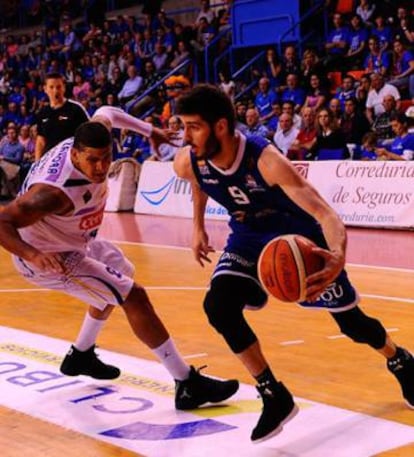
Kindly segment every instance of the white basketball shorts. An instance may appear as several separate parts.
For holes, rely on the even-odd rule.
[[[132,288],[134,282],[132,278],[134,273],[134,266],[124,255],[121,250],[108,241],[102,240],[95,240],[90,242],[85,254],[77,251],[61,253],[66,271],[62,274],[47,272],[38,269],[30,263],[16,256],[12,256],[14,264],[19,273],[32,283],[45,288],[62,291],[83,301],[90,305],[102,310],[109,304],[114,305],[122,305]]]

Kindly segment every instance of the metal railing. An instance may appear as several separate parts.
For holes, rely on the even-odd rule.
[[[129,113],[132,108],[146,97],[150,95],[154,91],[161,87],[168,78],[175,75],[182,69],[189,65],[192,65],[192,59],[187,59],[184,61],[175,68],[169,72],[153,85],[144,91],[144,92],[134,99],[130,100],[126,105],[126,109]]]

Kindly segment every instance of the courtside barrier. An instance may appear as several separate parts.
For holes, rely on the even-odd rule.
[[[386,161],[371,162],[359,161],[322,161],[320,162],[293,162],[296,169],[315,186],[318,191],[336,211],[347,226],[395,228],[414,228],[414,162]],[[191,184],[176,177],[171,163],[145,162],[140,177],[134,207],[135,213],[152,214],[185,217],[192,217]],[[209,199],[207,206],[206,219],[228,219],[227,210]]]

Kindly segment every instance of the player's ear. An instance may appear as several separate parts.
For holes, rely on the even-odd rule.
[[[218,120],[215,125],[215,132],[216,136],[221,136],[226,133],[228,132],[228,123],[226,119],[224,118],[222,118]]]
[[[71,159],[73,163],[73,164],[77,165],[79,162],[79,156],[80,152],[77,148],[73,147],[72,146],[71,153]]]

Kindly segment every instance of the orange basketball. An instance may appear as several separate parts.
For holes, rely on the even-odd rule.
[[[278,299],[285,302],[294,302],[303,301],[306,296],[306,278],[311,274],[323,268],[324,262],[323,258],[312,252],[312,247],[316,246],[314,242],[300,235],[292,234],[277,237],[270,241],[263,249],[258,261],[258,275],[262,285],[269,294]]]

